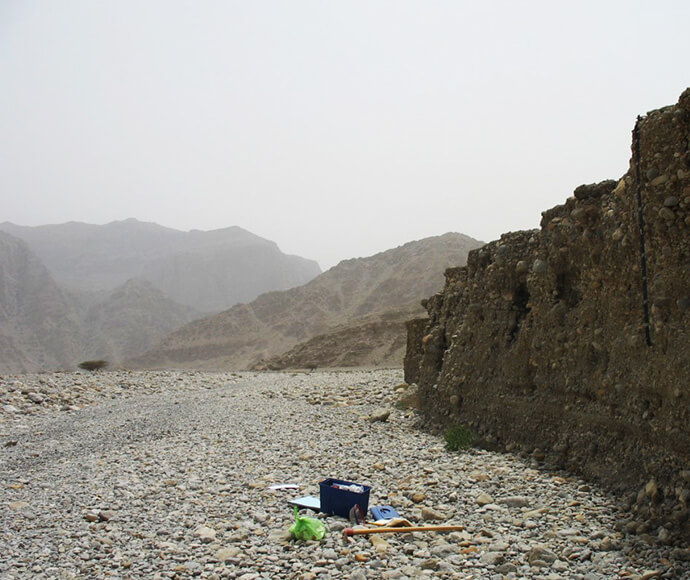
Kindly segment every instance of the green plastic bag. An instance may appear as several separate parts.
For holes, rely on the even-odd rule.
[[[289,531],[293,537],[299,540],[320,540],[326,535],[326,526],[319,520],[311,517],[299,516],[297,507],[294,507],[295,522],[289,529]]]

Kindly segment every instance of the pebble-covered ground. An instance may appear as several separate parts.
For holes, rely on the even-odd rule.
[[[516,457],[475,450],[463,453],[446,452],[443,440],[417,429],[415,413],[394,405],[402,378],[400,371],[277,373],[118,372],[0,376],[0,578],[301,578],[447,578],[472,579],[535,578],[551,579],[690,578],[687,549],[655,544],[651,537],[624,536],[615,529],[618,517],[614,497],[567,474],[544,472]],[[321,542],[300,542],[288,538],[293,515],[286,501],[304,494],[318,495],[318,482],[330,476],[372,486],[370,505],[391,505],[414,524],[460,524],[465,530],[448,533],[403,533],[345,538],[341,532],[350,522],[336,516],[322,517],[328,531]],[[299,490],[269,490],[269,485],[299,483]],[[391,410],[387,421],[369,421],[381,409]]]

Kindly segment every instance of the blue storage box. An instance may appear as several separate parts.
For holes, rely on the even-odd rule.
[[[328,514],[334,514],[348,519],[350,511],[355,505],[359,505],[363,514],[367,513],[371,487],[364,485],[337,479],[329,478],[319,483],[320,493],[321,512]],[[341,486],[359,486],[364,490],[360,493],[346,489],[342,489]]]

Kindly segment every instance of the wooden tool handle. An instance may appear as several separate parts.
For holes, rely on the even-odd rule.
[[[403,533],[409,532],[442,531],[456,531],[465,530],[464,526],[455,525],[439,526],[412,526],[390,527],[386,527],[359,529],[346,528],[343,533],[347,536],[365,534],[394,533],[398,532]]]

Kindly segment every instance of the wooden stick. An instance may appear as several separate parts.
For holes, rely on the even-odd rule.
[[[343,532],[345,536],[350,536],[364,534],[393,533],[399,532],[403,533],[408,532],[423,532],[432,531],[436,532],[447,531],[456,531],[465,530],[464,526],[456,525],[438,526],[412,526],[390,527],[386,527],[359,529],[345,528]]]

